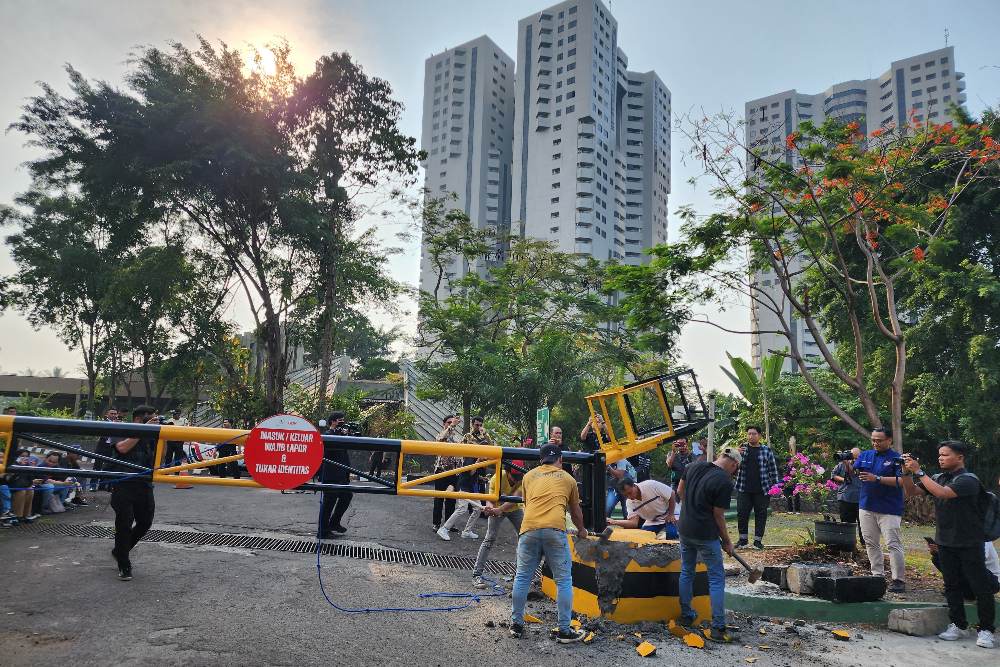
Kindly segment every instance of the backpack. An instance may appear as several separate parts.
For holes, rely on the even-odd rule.
[[[990,542],[997,540],[1000,536],[1000,498],[995,493],[988,491],[976,475],[969,473],[963,473],[976,479],[980,484],[980,509],[983,520],[983,528],[986,540]]]

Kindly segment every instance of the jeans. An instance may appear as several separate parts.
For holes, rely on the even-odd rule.
[[[677,539],[679,535],[675,524],[666,523],[656,524],[650,524],[646,523],[641,526],[641,529],[651,532],[658,533],[662,530],[665,530],[665,537],[668,539]]]
[[[557,604],[558,626],[561,631],[569,632],[572,612],[572,564],[567,536],[564,531],[552,528],[540,528],[520,535],[517,551],[517,565],[512,594],[512,625],[524,625],[524,610],[530,586],[543,554],[557,586]]]
[[[862,509],[859,512],[859,523],[870,564],[872,575],[877,576],[884,576],[884,559],[880,540],[884,536],[890,557],[890,564],[892,579],[902,581],[905,575],[905,557],[903,543],[901,537],[901,516],[897,515],[878,513]]]
[[[6,514],[11,512],[12,505],[11,500],[12,496],[8,485],[0,485],[0,514]]]
[[[707,566],[709,593],[712,615],[712,629],[724,630],[726,625],[725,618],[725,572],[720,540],[703,541],[681,537],[680,542],[682,563],[679,581],[679,594],[682,619],[694,619],[697,615],[691,606],[696,565],[699,558]]]
[[[623,515],[623,518],[627,518],[627,510],[624,497],[620,496],[617,490],[613,488],[608,488],[606,499],[606,516],[610,517],[615,505],[620,503]]]
[[[960,628],[966,629],[967,625],[963,592],[963,582],[967,585],[976,598],[980,630],[995,631],[995,613],[993,576],[986,568],[983,544],[969,547],[948,547],[941,544],[938,548],[938,558],[944,583],[945,598],[948,604],[950,621]]]
[[[754,516],[754,528],[755,540],[762,540],[765,532],[769,502],[769,497],[764,493],[738,492],[737,497],[737,507],[738,529],[740,539],[745,541],[748,537],[749,527],[749,517],[752,510]]]
[[[489,517],[487,525],[486,535],[479,549],[473,572],[474,577],[482,576],[490,552],[494,544],[499,530],[505,519],[510,521],[515,530],[519,532],[523,516],[523,510],[519,509],[506,513],[499,517]]]
[[[130,566],[129,552],[147,532],[152,525],[155,508],[153,489],[144,483],[124,482],[112,486],[111,505],[115,513],[115,545],[113,554],[121,567]]]

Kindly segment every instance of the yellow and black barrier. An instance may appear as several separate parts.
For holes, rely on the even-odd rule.
[[[616,528],[606,542],[594,537],[583,540],[568,535],[572,559],[573,611],[592,618],[603,617],[625,625],[645,621],[667,621],[680,619],[679,585],[681,565],[679,544],[674,541],[664,542],[648,531]],[[698,620],[711,620],[711,613],[706,566],[698,563],[693,586],[692,608],[698,613]],[[556,584],[546,563],[542,570],[542,592],[550,598],[556,599]]]

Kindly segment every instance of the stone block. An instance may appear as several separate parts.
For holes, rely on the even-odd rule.
[[[888,619],[888,626],[890,630],[914,636],[927,636],[941,633],[950,623],[946,606],[932,607],[896,609],[890,611]]]
[[[762,579],[778,586],[784,590],[788,590],[787,574],[788,566],[765,566],[763,569]]]
[[[786,573],[788,590],[794,593],[802,595],[813,595],[813,583],[817,577],[849,577],[852,573],[850,567],[830,564],[796,563],[789,566]]]
[[[849,576],[845,577],[816,577],[813,582],[813,591],[816,596],[830,601],[850,603],[857,602],[873,602],[882,598],[886,589],[886,583],[884,577],[872,576]]]

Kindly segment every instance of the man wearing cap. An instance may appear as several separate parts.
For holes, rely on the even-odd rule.
[[[527,473],[522,482],[522,495],[525,507],[517,549],[517,566],[512,595],[512,614],[510,635],[518,639],[524,632],[524,612],[529,588],[543,554],[557,588],[558,631],[556,638],[561,644],[580,641],[585,633],[573,629],[570,624],[572,613],[572,564],[565,527],[565,516],[568,511],[576,528],[578,537],[584,539],[588,535],[584,525],[579,493],[575,479],[561,468],[562,453],[558,445],[549,443],[540,448],[540,465]]]
[[[728,534],[724,512],[729,508],[733,489],[733,479],[743,459],[738,449],[726,447],[714,462],[695,462],[687,466],[678,488],[678,495],[682,502],[679,531],[682,563],[679,584],[679,594],[681,610],[681,625],[692,626],[697,615],[691,606],[696,565],[699,559],[706,563],[712,614],[710,640],[728,642],[732,640],[726,629],[725,616],[725,572],[722,553],[734,554],[734,546]]]
[[[123,581],[132,580],[132,566],[129,553],[152,526],[155,508],[153,487],[150,475],[135,476],[136,470],[127,466],[108,463],[105,469],[123,472],[123,478],[113,481],[110,504],[115,513],[115,546],[111,552],[118,565],[118,577]],[[147,438],[132,437],[119,440],[113,444],[112,456],[118,460],[151,468],[153,464],[156,439],[154,435]],[[140,405],[133,410],[133,424],[147,424],[156,420],[156,409],[147,405]]]
[[[484,511],[488,518],[486,535],[479,549],[473,573],[475,589],[485,589],[488,583],[482,577],[488,557],[500,528],[505,518],[510,521],[516,531],[520,531],[524,514],[523,504],[505,501],[501,501],[497,504],[487,501],[487,507]],[[505,461],[499,475],[495,475],[490,479],[489,494],[497,493],[500,497],[520,494],[525,462],[521,460]]]

